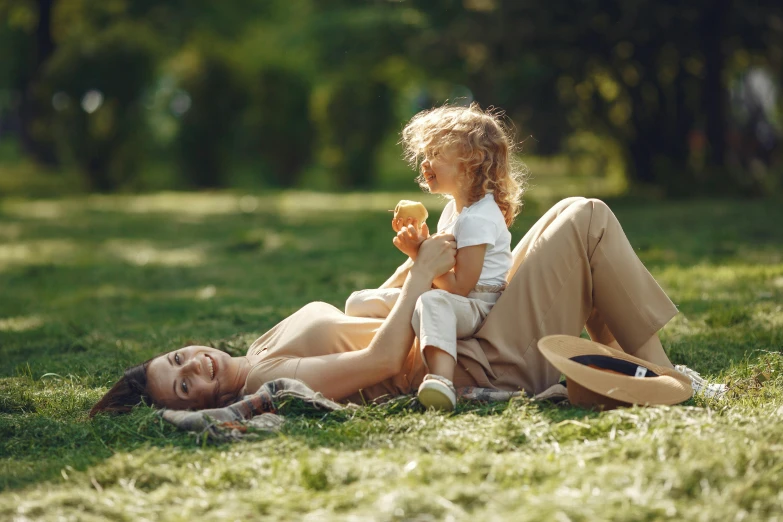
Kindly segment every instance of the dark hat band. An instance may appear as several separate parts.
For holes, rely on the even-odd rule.
[[[629,361],[608,356],[600,355],[581,355],[570,358],[570,360],[584,365],[612,371],[633,377],[658,377],[658,375],[648,368]]]

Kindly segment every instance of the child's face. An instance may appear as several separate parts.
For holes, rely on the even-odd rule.
[[[430,192],[436,194],[458,195],[460,190],[461,172],[461,165],[457,158],[457,151],[453,146],[440,149],[435,149],[427,153],[421,165],[421,172],[428,186]]]

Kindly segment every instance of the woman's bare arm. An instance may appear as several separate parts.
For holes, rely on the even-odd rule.
[[[456,247],[452,236],[441,236],[423,244],[416,262],[412,266],[406,279],[399,299],[368,347],[357,351],[304,358],[299,362],[296,377],[328,398],[339,400],[369,386],[398,374],[401,370],[414,341],[414,333],[410,323],[415,305],[419,296],[430,289],[435,276],[446,271],[453,265]]]
[[[326,397],[338,400],[354,393],[361,389],[378,383],[399,373],[413,343],[414,335],[410,322],[417,297],[431,288],[431,279],[411,273],[403,286],[401,295],[391,312],[368,347],[357,351],[304,358],[299,362],[296,377],[304,382],[314,390],[322,392]]]
[[[398,267],[394,274],[381,285],[378,289],[394,288],[398,288],[402,287],[408,273],[413,265],[413,260],[409,258],[399,267]]]

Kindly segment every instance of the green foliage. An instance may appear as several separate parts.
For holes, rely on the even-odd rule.
[[[392,102],[390,89],[386,84],[379,82],[372,82],[362,78],[340,79],[327,89],[323,109],[318,122],[321,127],[325,142],[323,154],[325,166],[338,178],[340,186],[355,188],[371,186],[374,179],[375,158],[382,141],[390,126],[392,113]]]
[[[595,135],[600,149],[612,150],[628,180],[668,195],[719,194],[768,195],[781,190],[781,104],[748,101],[744,80],[751,71],[767,72],[775,89],[776,58],[782,51],[777,13],[771,6],[719,1],[709,8],[696,1],[574,2],[554,0],[544,9],[535,1],[468,0],[461,2],[302,0],[253,0],[239,4],[176,0],[110,1],[0,0],[0,132],[16,135],[27,155],[47,165],[77,166],[94,191],[180,185],[211,187],[247,184],[293,187],[323,176],[322,186],[345,188],[377,186],[381,149],[416,110],[464,98],[503,108],[516,125],[526,153],[545,155],[568,153],[579,136]],[[104,103],[88,115],[79,103],[93,88],[104,96]],[[147,182],[162,165],[176,165],[181,175]],[[159,104],[173,85],[177,96]]]
[[[17,83],[29,73],[31,50],[31,42],[28,35],[36,25],[36,13],[32,2],[24,2],[4,0],[0,2],[0,92],[4,90],[8,91],[17,87]],[[0,105],[0,112],[9,107],[8,100],[1,100]]]
[[[191,105],[182,118],[177,144],[177,156],[183,178],[197,187],[217,187],[226,185],[227,173],[231,167],[235,141],[237,137],[237,123],[241,116],[241,109],[246,104],[247,93],[236,72],[224,55],[205,48],[195,56],[195,65],[182,73],[181,84],[190,97]]]
[[[461,403],[453,416],[423,412],[408,398],[335,414],[305,412],[296,400],[280,407],[288,421],[280,433],[233,445],[203,445],[158,419],[150,408],[138,407],[131,415],[86,417],[89,408],[128,365],[188,343],[207,343],[238,356],[261,333],[309,301],[323,300],[341,307],[350,291],[379,284],[402,259],[391,246],[387,211],[401,198],[423,199],[434,214],[444,201],[414,193],[319,194],[303,192],[252,194],[210,192],[3,201],[0,210],[0,354],[0,517],[126,519],[142,514],[160,519],[299,518],[387,520],[425,518],[536,520],[725,519],[767,520],[781,517],[783,406],[783,328],[783,233],[780,201],[610,202],[637,252],[681,311],[661,333],[670,358],[731,385],[730,398],[720,403],[698,398],[671,408],[637,408],[601,413],[520,399],[494,404]],[[530,198],[511,233],[517,241],[547,205]],[[546,193],[539,185],[530,197]]]
[[[246,115],[246,123],[243,128],[247,149],[245,153],[247,157],[259,156],[267,163],[272,183],[282,187],[297,187],[303,170],[310,163],[315,146],[316,131],[310,121],[309,106],[311,87],[307,79],[296,71],[280,67],[272,67],[260,71],[251,90],[252,100]]]
[[[133,24],[116,24],[99,33],[65,43],[47,65],[46,76],[47,98],[59,97],[62,105],[52,121],[56,141],[63,152],[63,157],[73,162],[85,173],[92,189],[100,191],[110,191],[131,179],[142,165],[145,135],[142,97],[153,78],[156,63],[155,34]],[[82,107],[89,93],[96,97],[89,111]]]

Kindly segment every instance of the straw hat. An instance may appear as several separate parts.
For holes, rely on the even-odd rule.
[[[572,404],[607,409],[632,405],[668,405],[677,404],[690,398],[693,394],[689,378],[673,369],[662,367],[593,341],[566,335],[551,335],[538,340],[539,350],[546,359],[566,376],[569,399]]]

